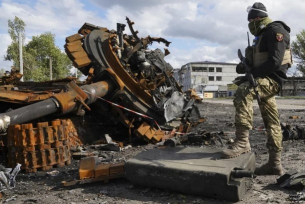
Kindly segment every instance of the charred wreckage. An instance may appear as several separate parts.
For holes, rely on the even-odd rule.
[[[42,82],[20,82],[21,74],[13,70],[10,76],[1,77],[0,85],[0,132],[0,144],[2,156],[8,166],[15,169],[10,173],[6,170],[6,180],[11,182],[1,182],[8,186],[14,186],[16,175],[20,169],[29,173],[67,165],[71,163],[72,151],[84,144],[92,144],[98,140],[99,147],[116,148],[123,148],[123,143],[119,142],[113,147],[112,137],[121,136],[130,143],[135,138],[151,143],[162,144],[176,148],[154,149],[143,152],[126,162],[112,163],[97,163],[96,158],[89,156],[80,160],[79,167],[79,179],[71,181],[63,181],[64,186],[97,181],[107,181],[112,178],[125,177],[135,184],[146,185],[149,178],[151,187],[163,188],[193,194],[202,195],[235,201],[242,199],[249,181],[244,177],[252,177],[255,166],[255,158],[253,152],[225,162],[219,159],[219,149],[205,150],[198,148],[188,148],[174,147],[186,139],[195,141],[213,137],[217,138],[224,133],[212,133],[204,132],[195,134],[190,132],[192,128],[205,120],[200,114],[194,98],[185,94],[173,76],[173,67],[163,58],[170,53],[166,48],[162,51],[158,48],[153,50],[148,48],[153,42],[164,43],[167,48],[170,42],[163,38],[148,36],[144,38],[138,37],[138,31],[134,30],[132,21],[126,17],[131,36],[124,33],[126,25],[118,23],[116,31],[86,23],[79,29],[77,33],[66,38],[65,51],[75,67],[88,77],[85,82],[78,82],[72,78]],[[171,173],[171,177],[165,176]],[[213,185],[217,181],[217,186]]]
[[[204,120],[200,115],[199,111],[192,98],[187,99],[182,91],[181,87],[173,77],[173,67],[163,59],[169,52],[166,48],[164,52],[159,49],[152,50],[148,48],[153,42],[164,43],[167,47],[171,43],[163,38],[149,37],[139,38],[133,27],[133,23],[126,16],[131,35],[124,34],[125,24],[117,23],[117,30],[111,30],[86,23],[79,29],[77,33],[66,38],[65,51],[75,67],[87,76],[86,83],[80,83],[70,78],[45,82],[22,82],[18,80],[23,76],[16,71],[12,71],[10,76],[4,76],[1,81],[0,92],[1,111],[0,118],[1,144],[2,153],[10,167],[14,167],[17,163],[21,163],[21,168],[27,172],[34,172],[38,170],[47,170],[55,166],[69,165],[71,161],[70,147],[90,142],[97,138],[93,136],[81,135],[75,126],[86,129],[92,120],[97,124],[101,124],[104,133],[108,133],[107,128],[111,130],[111,123],[115,124],[112,131],[127,136],[131,142],[133,136],[139,137],[148,142],[157,143],[169,136],[168,131],[176,131],[187,134],[191,127]],[[171,122],[178,120],[178,125]],[[100,138],[102,132],[98,131]],[[79,120],[75,119],[75,114]]]

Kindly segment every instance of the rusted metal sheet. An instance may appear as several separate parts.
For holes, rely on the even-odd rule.
[[[30,103],[32,102],[39,101],[47,99],[53,95],[53,93],[49,92],[41,93],[37,93],[33,92],[31,93],[19,91],[14,91],[13,92],[12,87],[8,86],[9,87],[4,87],[0,88],[0,97],[2,101],[4,101],[12,103]]]
[[[74,41],[74,42],[66,44],[66,47],[65,47],[68,51],[72,53],[74,52],[81,51],[83,50],[82,46],[81,41]]]
[[[18,84],[23,75],[14,67],[13,67],[9,73],[9,71],[5,71],[7,72],[0,78],[0,85],[10,85],[8,84],[13,85]]]
[[[69,43],[75,41],[81,40],[83,37],[83,36],[77,33],[75,34],[70,36],[66,38],[66,42]]]
[[[109,179],[121,177],[125,176],[125,167],[124,169],[125,162],[121,162],[113,164],[108,163],[106,164],[96,164],[96,157],[87,157],[82,159],[81,159],[79,167],[79,178],[80,178],[79,182],[82,183],[88,183],[97,181],[101,181],[108,182]],[[67,181],[69,182],[64,182],[64,185],[67,186],[77,184],[73,181],[71,182]]]
[[[81,51],[80,51],[72,53],[71,54],[74,58],[75,59],[86,57],[88,57],[87,53],[83,50]]]
[[[82,68],[80,67],[88,66],[91,62],[91,61],[88,56],[83,56],[85,57],[79,57],[75,59],[75,63],[77,66],[77,68]]]
[[[93,157],[89,157],[81,159],[79,166],[79,175],[80,179],[94,178],[95,176],[95,158]]]

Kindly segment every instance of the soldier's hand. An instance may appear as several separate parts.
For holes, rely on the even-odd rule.
[[[241,62],[236,66],[236,73],[241,74],[245,74],[246,73],[246,69],[245,65]]]
[[[236,77],[233,81],[233,83],[239,86],[241,84],[247,81],[247,78],[244,76],[240,76]]]

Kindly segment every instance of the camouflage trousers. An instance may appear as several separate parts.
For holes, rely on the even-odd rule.
[[[268,78],[256,78],[257,84],[258,82],[257,90],[261,99],[261,102],[259,106],[262,116],[263,121],[267,132],[267,145],[268,150],[272,150],[277,152],[282,150],[282,133],[279,118],[275,97],[279,90],[279,86],[277,82],[267,77]],[[252,129],[253,123],[253,102],[256,98],[253,88],[249,88],[249,82],[245,82],[240,84],[235,94],[234,105],[236,109],[235,120],[235,126],[243,126]]]

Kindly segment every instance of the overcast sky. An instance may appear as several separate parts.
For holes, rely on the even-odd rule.
[[[168,48],[171,53],[164,59],[171,64],[174,68],[179,68],[186,63],[199,61],[238,62],[237,51],[238,47],[243,51],[247,44],[247,37],[248,25],[246,8],[256,2],[247,0],[194,0],[190,1],[184,0],[72,0],[0,0],[0,67],[9,70],[12,63],[3,60],[7,47],[12,42],[7,32],[8,28],[7,23],[9,19],[13,20],[16,15],[26,23],[26,43],[34,37],[50,30],[56,37],[56,45],[63,50],[66,37],[76,33],[81,26],[86,22],[110,29],[116,29],[116,23],[122,23],[126,24],[126,16],[135,22],[134,29],[139,31],[138,37],[145,37],[149,35],[153,37],[162,37],[173,43]],[[287,1],[281,0],[266,0],[261,2],[266,6],[269,16],[273,20],[283,20],[291,29],[291,41],[295,40],[298,33],[305,28],[304,22],[305,16],[305,3],[300,0]],[[165,45],[156,43],[152,48],[158,47],[163,49]],[[128,25],[124,31],[129,34]],[[250,34],[251,42],[253,38]]]

